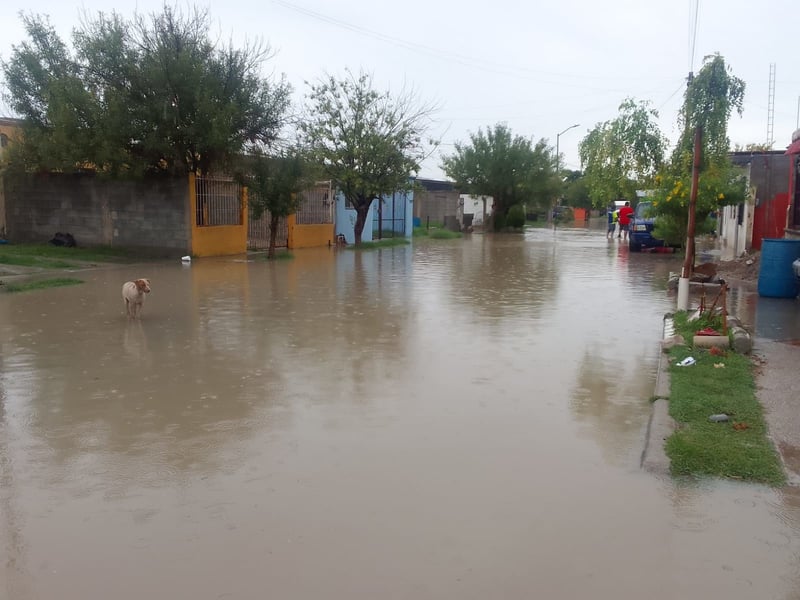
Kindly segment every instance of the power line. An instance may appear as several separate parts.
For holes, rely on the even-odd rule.
[[[693,72],[698,25],[698,17],[700,0],[694,0],[690,0],[690,4],[693,1],[695,5],[693,20],[690,14],[690,58],[689,71]]]
[[[362,26],[309,9],[285,0],[272,0],[273,3],[311,18],[341,28],[417,53],[493,73],[510,77],[534,79],[538,82],[583,89],[591,91],[617,91],[625,94],[625,90],[611,90],[557,80],[559,78],[567,78],[587,80],[609,80],[606,75],[569,74],[560,72],[548,72],[505,63],[499,63],[435,48],[369,29]],[[639,81],[643,78],[630,75],[628,79]],[[556,78],[556,80],[541,79],[542,75]]]

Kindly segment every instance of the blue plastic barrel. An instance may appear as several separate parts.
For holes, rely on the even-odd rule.
[[[762,246],[758,286],[758,292],[760,296],[778,298],[795,298],[798,294],[798,282],[793,271],[792,262],[800,257],[800,239],[763,239]]]

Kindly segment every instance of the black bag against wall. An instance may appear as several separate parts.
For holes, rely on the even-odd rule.
[[[54,236],[49,243],[56,246],[73,247],[77,246],[76,242],[74,238],[70,233],[65,233],[57,232]]]

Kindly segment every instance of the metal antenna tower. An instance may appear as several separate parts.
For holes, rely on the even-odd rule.
[[[771,149],[774,143],[774,113],[775,91],[775,79],[776,67],[775,63],[771,63],[770,67],[769,88],[767,124],[767,136],[766,143],[768,148]]]

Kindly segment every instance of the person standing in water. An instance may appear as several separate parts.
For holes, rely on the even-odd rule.
[[[613,239],[616,226],[618,218],[618,214],[614,206],[610,206],[607,211],[608,224],[607,235],[607,239]]]
[[[619,217],[620,233],[623,237],[623,241],[627,241],[631,217],[635,211],[630,206],[630,202],[626,201],[623,207],[620,208],[619,213]]]

